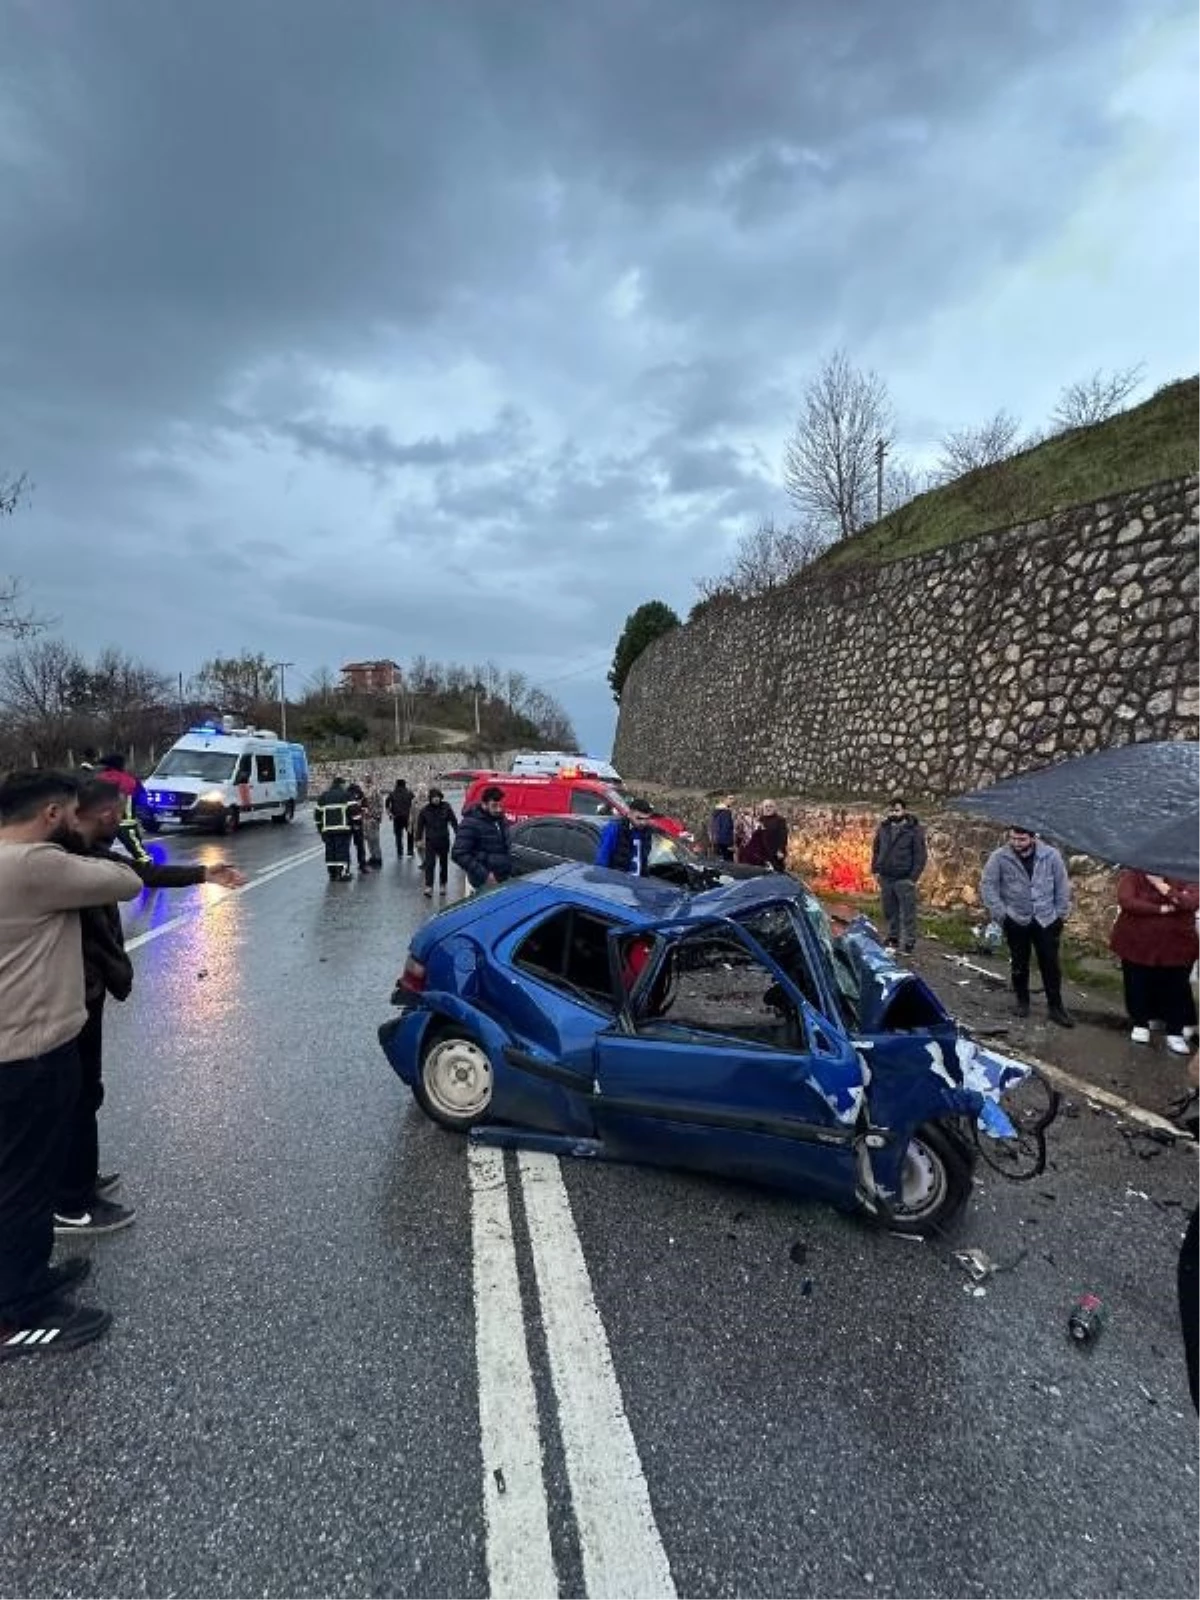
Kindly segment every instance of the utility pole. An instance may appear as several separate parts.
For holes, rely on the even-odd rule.
[[[882,520],[883,512],[884,484],[884,461],[887,445],[881,437],[877,442],[875,449],[876,477],[876,521]]]
[[[272,668],[278,673],[278,681],[279,701],[281,716],[281,739],[287,741],[287,710],[285,676],[286,670],[294,666],[293,662],[277,661],[272,663]]]
[[[179,724],[181,735],[185,730],[186,716],[184,694],[184,675],[181,671],[178,676],[179,720]]]

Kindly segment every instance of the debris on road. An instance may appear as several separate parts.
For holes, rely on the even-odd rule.
[[[981,1282],[997,1270],[996,1264],[982,1249],[973,1248],[962,1252],[956,1252],[955,1259],[964,1267],[975,1282]]]
[[[1099,1335],[1104,1325],[1107,1313],[1105,1308],[1098,1296],[1086,1292],[1077,1301],[1068,1319],[1068,1330],[1070,1335],[1077,1343],[1092,1343]]]

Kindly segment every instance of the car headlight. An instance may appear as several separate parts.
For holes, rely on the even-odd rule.
[[[197,803],[211,805],[224,803],[224,794],[219,790],[212,790],[199,795]]]

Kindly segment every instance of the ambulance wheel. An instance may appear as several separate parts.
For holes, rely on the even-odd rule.
[[[240,810],[236,807],[229,807],[222,813],[216,825],[216,830],[221,836],[238,830],[240,823]]]
[[[289,823],[293,820],[295,813],[295,803],[289,800],[285,805],[283,811],[271,817],[271,821],[275,824],[285,824]]]

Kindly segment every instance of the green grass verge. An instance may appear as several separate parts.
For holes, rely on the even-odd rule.
[[[829,550],[809,571],[816,574],[860,564],[876,564],[927,551],[999,528],[1044,517],[1055,511],[1132,491],[1157,482],[1196,473],[1200,465],[1200,379],[1190,378],[1166,386],[1151,399],[1098,425],[1054,437],[995,467],[975,472],[928,493]]]

